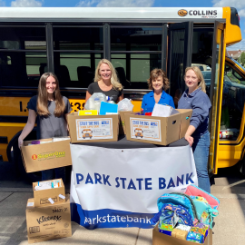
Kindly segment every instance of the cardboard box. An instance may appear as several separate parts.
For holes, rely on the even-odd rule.
[[[44,207],[34,207],[34,199],[28,199],[26,210],[26,219],[27,227],[28,243],[33,243],[50,240],[55,239],[63,238],[72,236],[70,207],[69,195],[66,196],[65,203],[59,204],[55,204]]]
[[[117,141],[118,139],[119,122],[119,118],[118,114],[113,115],[83,116],[78,116],[77,113],[72,113],[67,116],[68,120],[69,130],[71,138],[72,143],[95,142],[106,142]]]
[[[141,116],[129,114],[124,114],[125,119],[125,123],[126,133],[127,140],[134,141],[139,141],[147,143],[151,143],[161,145],[167,145],[180,139],[183,138],[188,127],[190,122],[190,118],[192,114],[192,110],[187,110],[177,109],[181,113],[172,115],[168,117]]]
[[[180,117],[181,115],[181,122],[180,135],[180,139],[184,137],[187,130],[190,124],[190,119],[192,115],[192,110],[188,109],[177,109],[177,111],[181,112]]]
[[[120,118],[119,125],[119,135],[124,135],[126,134],[125,121],[125,117],[124,115],[128,113],[132,115],[136,114],[135,113],[131,111],[119,111],[119,120]]]
[[[33,187],[34,205],[35,207],[48,206],[51,204],[49,200],[47,199],[51,198],[54,203],[61,203],[65,202],[65,198],[64,200],[65,194],[65,186],[62,179],[56,179],[54,180],[47,180],[50,181],[54,181],[58,180],[61,182],[61,186],[56,188],[49,189],[43,190],[35,190],[35,188],[38,184],[38,182],[33,182]],[[42,183],[47,181],[41,181],[39,182],[40,184]]]
[[[33,141],[24,141],[21,149],[22,157],[25,169],[27,173],[34,172],[51,169],[67,166],[72,165],[70,147],[70,140],[64,140],[62,141],[52,142],[44,144],[28,145]],[[42,139],[38,141],[48,142],[53,139]]]
[[[198,243],[196,243],[184,240],[179,239],[159,232],[158,227],[158,225],[156,225],[153,230],[153,232],[152,245],[193,245]],[[201,244],[205,245],[212,245],[212,231],[210,228],[209,231],[208,235],[205,239],[204,243]]]

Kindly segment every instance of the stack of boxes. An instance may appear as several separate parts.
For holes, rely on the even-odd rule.
[[[26,210],[26,216],[28,240],[29,243],[33,243],[72,236],[71,222],[70,205],[69,195],[65,195],[65,186],[62,179],[57,179],[53,180],[36,182],[32,183],[34,198],[28,199]],[[61,138],[46,139],[35,141],[25,141],[21,149],[25,169],[27,173],[62,167],[71,165],[70,141],[70,137],[63,137]]]

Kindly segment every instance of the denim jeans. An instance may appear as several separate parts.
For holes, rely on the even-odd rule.
[[[63,167],[59,168],[53,169],[42,171],[42,178],[43,182],[44,180],[48,180],[62,178],[64,183],[65,183],[66,179],[66,174],[65,167]]]
[[[210,181],[208,171],[208,161],[210,142],[210,134],[208,131],[203,134],[199,136],[194,136],[194,142],[192,147],[193,149],[194,158],[195,162],[198,179],[198,186],[207,192],[210,193]]]

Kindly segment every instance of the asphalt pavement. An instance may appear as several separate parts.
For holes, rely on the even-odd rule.
[[[220,200],[219,216],[215,218],[215,225],[213,229],[213,245],[244,245],[245,237],[245,179],[239,173],[236,167],[221,170],[217,176],[214,176],[211,192]],[[32,188],[31,183],[24,179],[15,172],[16,168],[12,163],[4,162],[0,162],[0,245],[24,245],[28,244],[27,237],[25,212],[27,199],[33,197]],[[72,237],[38,243],[35,244],[67,244],[71,245],[84,244],[98,245],[97,244],[115,245],[119,244],[126,245],[148,245],[152,244],[152,229],[126,228],[105,229],[87,230],[72,221]]]

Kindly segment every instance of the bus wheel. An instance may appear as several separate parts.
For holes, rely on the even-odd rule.
[[[239,162],[237,164],[239,171],[243,177],[244,179],[245,175],[245,158],[244,158]]]
[[[30,182],[34,182],[42,180],[41,179],[41,172],[30,173],[26,173],[23,163],[20,150],[18,146],[18,138],[21,132],[20,132],[14,136],[11,140],[8,146],[7,150],[7,154],[9,161],[13,162],[15,165],[16,171],[18,175],[22,177],[22,179],[26,180]],[[29,140],[36,139],[36,133],[37,132],[33,131],[26,137],[26,140]]]

